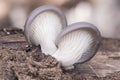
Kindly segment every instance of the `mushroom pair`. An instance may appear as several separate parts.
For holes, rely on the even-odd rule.
[[[46,5],[38,8],[33,11],[28,18],[25,25],[25,32],[26,38],[29,43],[33,45],[39,46],[40,45],[41,47],[41,51],[47,55],[50,55],[57,59],[62,65],[65,69],[70,69],[74,67],[73,65],[76,63],[81,63],[85,62],[89,60],[95,55],[97,50],[98,50],[100,44],[101,38],[100,32],[98,30],[95,26],[89,23],[85,22],[80,22],[69,25],[67,25],[66,17],[62,11],[54,6]]]

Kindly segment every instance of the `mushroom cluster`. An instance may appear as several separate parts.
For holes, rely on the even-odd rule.
[[[29,16],[26,22],[25,27],[25,34],[26,38],[30,45],[31,44],[37,46],[41,45],[41,51],[47,55],[50,55],[58,60],[62,65],[65,69],[71,69],[75,67],[73,65],[76,63],[83,63],[89,60],[95,55],[97,50],[98,50],[101,40],[101,36],[99,31],[94,25],[87,22],[80,22],[69,25],[67,25],[66,17],[65,16],[63,12],[58,8],[54,6],[48,5],[43,6],[39,7],[32,12]]]

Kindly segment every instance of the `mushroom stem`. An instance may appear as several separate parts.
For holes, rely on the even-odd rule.
[[[57,48],[54,42],[45,41],[44,44],[42,41],[41,46],[41,48],[42,52],[46,54],[46,55],[50,54],[54,54],[56,52]]]

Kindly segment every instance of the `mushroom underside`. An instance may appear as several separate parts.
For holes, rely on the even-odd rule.
[[[73,31],[66,34],[62,36],[59,40],[57,44],[58,48],[58,49],[54,55],[53,53],[53,57],[54,57],[59,61],[61,62],[64,67],[67,67],[79,62],[80,62],[81,58],[85,55],[89,55],[90,57],[88,59],[92,57],[94,54],[92,54],[96,49],[96,45],[97,43],[96,38],[91,31],[84,29],[80,29]]]

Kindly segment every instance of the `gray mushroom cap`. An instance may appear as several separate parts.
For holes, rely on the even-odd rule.
[[[29,38],[31,37],[29,37],[30,35],[29,34],[30,26],[33,21],[37,16],[43,12],[48,11],[52,11],[56,13],[60,16],[63,26],[66,27],[67,25],[66,17],[65,16],[63,12],[58,8],[54,6],[50,5],[43,5],[45,6],[41,6],[31,12],[31,14],[29,15],[25,24],[25,28],[24,26],[25,29],[24,30],[25,36],[27,40],[30,44],[32,44]]]
[[[95,40],[94,41],[94,46],[91,47],[89,51],[87,51],[84,53],[83,54],[81,58],[80,58],[78,62],[75,63],[83,63],[90,60],[96,53],[100,46],[101,42],[101,35],[99,31],[96,27],[95,25],[94,27],[94,25],[87,22],[79,22],[71,25],[70,25],[62,31],[59,35],[56,40],[56,45],[58,45],[60,41],[61,38],[69,33],[70,33],[77,30],[81,29],[89,31],[91,33]]]

